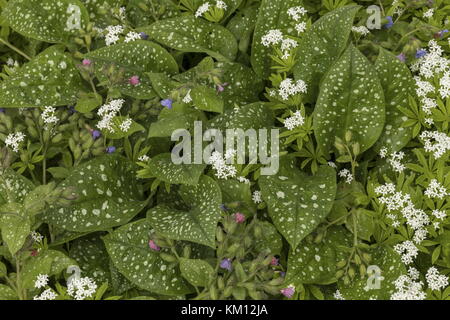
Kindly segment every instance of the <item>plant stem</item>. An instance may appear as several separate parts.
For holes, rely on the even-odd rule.
[[[13,45],[11,44],[7,41],[1,38],[0,37],[0,42],[7,46],[11,49],[15,51],[19,54],[24,57],[28,60],[32,60],[32,58],[30,57],[22,51]]]

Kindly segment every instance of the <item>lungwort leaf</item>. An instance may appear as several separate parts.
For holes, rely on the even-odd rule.
[[[18,203],[22,203],[27,195],[29,193],[35,188],[34,184],[29,180],[23,176],[11,169],[6,169],[0,173],[0,205],[14,202]]]
[[[366,151],[377,141],[384,127],[385,119],[385,111],[383,90],[375,70],[365,56],[351,44],[344,54],[332,67],[323,80],[314,115],[314,129],[319,145],[325,153],[330,152],[337,136],[343,140],[349,130],[352,134],[352,141],[360,144],[361,152]]]

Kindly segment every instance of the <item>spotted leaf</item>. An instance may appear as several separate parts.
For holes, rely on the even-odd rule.
[[[224,103],[223,101],[214,88],[212,88],[205,86],[197,86],[191,90],[192,103],[199,109],[205,111],[221,113],[223,112]]]
[[[410,70],[405,63],[401,62],[396,56],[380,47],[380,52],[377,60],[375,66],[384,91],[386,110],[386,124],[382,134],[376,145],[377,149],[384,147],[388,147],[389,151],[396,152],[403,148],[411,140],[412,134],[412,127],[405,128],[401,126],[407,119],[404,114],[399,111],[398,107],[409,108],[409,95],[415,95],[415,83]]]
[[[140,30],[148,34],[150,38],[164,45],[182,52],[200,52],[205,53],[221,61],[231,61],[235,59],[237,52],[237,42],[232,33],[225,28],[217,24],[210,23],[202,19],[198,19],[192,16],[184,16],[175,18],[158,21],[148,27],[141,28]]]
[[[48,48],[23,66],[7,79],[0,83],[0,106],[9,108],[16,107],[60,106],[67,105],[76,101],[78,93],[82,90],[81,80],[79,73],[70,57],[63,50],[61,46],[56,45]]]
[[[289,253],[288,262],[288,269],[286,277],[286,283],[292,283],[319,284],[329,284],[337,281],[335,275],[337,270],[336,265],[338,262],[347,258],[347,254],[338,246],[350,247],[352,236],[343,227],[333,227],[328,229],[326,234],[322,241],[318,244],[307,238],[303,240],[295,250],[291,249]]]
[[[25,36],[45,42],[58,43],[68,42],[70,36],[76,35],[81,29],[85,29],[89,21],[88,13],[82,2],[75,0],[11,0],[3,12],[3,16],[14,30]]]
[[[138,40],[127,43],[121,43],[98,49],[86,55],[86,57],[94,61],[96,73],[97,77],[102,81],[108,81],[106,70],[111,66],[117,67],[116,72],[122,76],[117,81],[116,85],[122,93],[140,99],[149,99],[157,96],[152,88],[151,82],[146,73],[149,72],[173,74],[178,72],[178,65],[172,56],[163,48],[159,45],[149,41]],[[138,76],[140,83],[136,85],[129,84],[129,79],[134,76]]]
[[[15,291],[10,287],[6,285],[2,284],[0,284],[0,300],[16,300],[18,299],[16,291]]]
[[[14,171],[15,170],[7,169],[0,173],[0,205],[13,202],[22,203],[27,195],[35,188],[34,184],[29,180],[23,176]]]
[[[313,231],[322,221],[327,216],[331,209],[335,198],[336,190],[336,173],[330,166],[323,166],[319,168],[318,173],[314,176],[309,176],[297,169],[291,159],[282,159],[283,162],[277,175],[269,176],[262,176],[259,181],[263,199],[268,204],[268,212],[275,226],[288,242],[294,250],[297,247],[301,240]]]
[[[368,150],[379,138],[384,127],[385,119],[385,111],[383,90],[374,68],[361,52],[351,44],[343,55],[332,67],[323,80],[314,114],[314,130],[319,145],[325,153],[329,153],[335,142],[335,136],[344,140],[348,131],[352,132],[352,141],[360,144],[361,152]]]
[[[197,259],[184,259],[184,258],[180,260],[180,268],[182,276],[190,283],[195,286],[200,287],[207,287],[214,276],[215,272],[212,266],[207,262],[203,260]]]
[[[164,205],[160,205],[149,210],[147,214],[147,218],[156,231],[169,238],[176,240],[185,240],[213,247],[215,246],[215,232],[218,221],[220,217],[221,192],[219,187],[213,179],[207,176],[202,176],[197,186],[181,186],[179,193],[180,197],[192,208],[188,211],[183,211],[172,209]]]
[[[2,232],[2,240],[6,243],[11,254],[13,255],[22,248],[24,244],[26,239],[30,233],[31,226],[31,222],[29,218],[25,215],[22,206],[14,203],[10,203],[0,207],[0,228]]]
[[[125,277],[139,288],[160,294],[169,295],[173,295],[184,294],[192,292],[190,285],[181,276],[177,266],[166,262],[160,258],[160,253],[150,249],[148,244],[152,233],[152,226],[148,220],[144,219],[126,225],[121,227],[103,238],[108,253],[114,265]],[[162,252],[170,253],[169,249],[162,249]]]
[[[64,188],[74,187],[79,197],[68,207],[58,207],[52,206],[44,214],[44,220],[66,230],[79,232],[105,230],[115,226],[121,225],[127,222],[142,210],[146,203],[142,199],[136,183],[134,168],[133,164],[121,156],[107,155],[97,158],[75,168],[68,177],[58,186]]]
[[[308,102],[314,102],[318,94],[320,82],[329,69],[332,64],[340,57],[341,53],[345,50],[353,22],[355,16],[360,7],[358,6],[347,6],[335,10],[325,15],[315,22],[310,29],[306,32],[299,45],[299,49],[297,53],[297,60],[298,62],[294,68],[294,75],[296,80],[300,79],[306,82],[308,86],[308,91],[306,98]]]

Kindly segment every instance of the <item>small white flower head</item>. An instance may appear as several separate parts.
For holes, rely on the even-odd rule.
[[[447,70],[444,74],[442,78],[440,80],[440,86],[439,91],[442,98],[443,99],[449,98],[450,96],[450,70]]]
[[[41,234],[35,231],[32,231],[30,235],[34,242],[38,242],[38,243],[42,241],[44,238]]]
[[[333,294],[333,297],[337,300],[345,300],[345,298],[344,298],[339,290],[335,290],[337,291]]]
[[[125,119],[119,126],[120,130],[124,132],[128,132],[130,129],[132,124],[132,120],[129,118]]]
[[[299,21],[303,16],[307,14],[307,10],[304,8],[300,6],[296,6],[298,7],[292,7],[288,9],[287,14],[295,21]]]
[[[401,255],[401,259],[404,264],[408,265],[412,263],[414,258],[416,258],[418,254],[418,249],[414,244],[412,241],[407,240],[402,243],[400,243],[394,246],[394,250],[399,254]]]
[[[424,143],[424,149],[428,152],[432,152],[435,158],[438,159],[444,155],[450,148],[450,137],[445,134],[446,133],[436,131],[432,132],[433,131],[423,131],[420,136]]]
[[[392,153],[387,161],[391,166],[394,171],[399,173],[403,172],[406,168],[401,162],[405,155],[403,152],[395,152],[393,153]]]
[[[205,2],[198,8],[195,14],[195,17],[198,18],[200,17],[210,9],[210,4],[209,2]]]
[[[85,278],[74,279],[69,283],[67,287],[67,291],[68,295],[69,295],[77,300],[84,300],[93,296],[95,293],[97,289],[97,285],[94,280],[93,280],[88,277],[83,277]]]
[[[401,275],[394,283],[396,290],[391,296],[390,300],[424,300],[426,297],[426,293],[422,290],[423,283],[406,275]]]
[[[102,117],[102,119],[97,123],[97,127],[102,130],[107,130],[112,133],[116,132],[115,131],[113,127],[113,121],[114,117],[118,114],[122,107],[125,101],[125,100],[121,99],[111,100],[108,104],[106,104],[100,107],[97,113],[98,115]]]
[[[427,10],[423,15],[424,18],[429,18],[433,17],[434,13],[434,8],[431,8]]]
[[[250,184],[250,180],[244,177],[240,176],[236,178],[238,179],[237,180],[242,183],[249,184]]]
[[[424,193],[427,197],[432,198],[437,198],[441,199],[445,198],[449,194],[444,186],[441,185],[436,179],[432,179],[428,187],[425,191]]]
[[[47,289],[40,294],[42,295],[36,296],[32,299],[34,300],[55,300],[57,296],[57,294],[51,289]]]
[[[275,29],[267,32],[261,39],[262,44],[267,47],[271,46],[272,45],[276,45],[282,42],[283,38],[283,34],[279,29]]]
[[[192,102],[191,91],[192,90],[189,90],[186,95],[183,99],[182,101],[187,104],[191,103]]]
[[[305,32],[305,31],[307,27],[307,26],[306,22],[301,22],[295,25],[295,27],[296,31],[300,34],[304,32]]]
[[[432,215],[437,219],[443,221],[447,216],[446,212],[445,211],[441,211],[436,209],[432,211]]]
[[[132,31],[130,31],[126,36],[124,42],[127,43],[137,40],[141,39],[141,35],[139,33]]]
[[[375,188],[375,192],[378,194],[385,196],[390,194],[394,194],[396,190],[396,188],[394,184],[392,183],[387,183],[384,185],[382,185]]]
[[[338,173],[339,177],[346,178],[346,180],[345,182],[350,185],[353,180],[353,176],[349,170],[347,169],[343,169]]]
[[[284,124],[285,126],[288,130],[292,130],[304,124],[304,118],[299,110],[297,110],[294,114],[294,115],[286,119],[285,120]]]
[[[219,9],[225,10],[227,9],[227,5],[224,1],[220,0],[217,0],[216,3],[215,7],[216,6]]]
[[[260,191],[254,191],[252,195],[252,199],[255,204],[258,204],[262,202],[262,195]]]
[[[448,278],[447,276],[440,274],[436,267],[430,267],[427,272],[426,275],[426,280],[429,288],[433,290],[441,290],[447,287],[449,283]]]
[[[218,151],[213,152],[209,160],[209,162],[212,166],[215,171],[216,178],[227,180],[229,178],[236,177],[237,172],[236,168],[232,165],[227,164],[227,160],[229,162],[234,157],[233,152],[235,155],[235,150],[228,150],[225,155],[225,157]]]
[[[106,27],[107,35],[106,33],[105,39],[106,45],[109,46],[115,44],[120,39],[119,36],[124,31],[124,27],[119,25],[115,26],[110,26]]]
[[[143,155],[141,156],[137,159],[141,162],[148,162],[150,159],[150,157],[146,155]]]
[[[18,133],[12,133],[7,136],[5,140],[5,145],[11,148],[14,152],[18,152],[20,143],[24,141],[26,135],[21,132],[16,132]]]
[[[48,126],[49,125],[58,123],[59,120],[57,116],[56,115],[56,108],[48,106],[46,107],[45,107],[43,112],[41,113],[41,117],[46,125]]]
[[[41,288],[45,287],[48,283],[49,279],[49,276],[45,274],[39,274],[36,279],[34,285],[35,288]]]
[[[307,91],[307,85],[303,80],[299,80],[295,83],[293,79],[287,78],[281,82],[279,88],[278,93],[281,98],[286,101],[287,100],[292,96],[294,96],[301,93],[306,93]]]
[[[283,54],[282,59],[285,60],[289,58],[291,50],[297,47],[298,45],[297,41],[294,40],[290,38],[284,38],[281,43],[281,49],[283,52]]]
[[[369,29],[365,26],[353,26],[351,30],[354,32],[359,34],[365,36],[369,34],[370,34],[370,33]]]
[[[327,165],[328,163],[328,167],[329,166],[335,169],[337,169],[337,165],[333,162],[332,161],[328,161]]]
[[[7,65],[11,67],[14,66],[15,62],[15,60],[10,57],[9,57],[6,62]]]

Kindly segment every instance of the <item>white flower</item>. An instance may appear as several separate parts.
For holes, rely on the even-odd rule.
[[[217,178],[221,179],[225,179],[225,180],[231,177],[235,177],[237,173],[237,171],[235,167],[226,163],[226,161],[228,161],[234,157],[235,151],[231,150],[226,151],[225,159],[221,153],[217,151],[213,152],[208,162],[212,165],[213,169],[217,172],[215,174]]]
[[[290,96],[294,96],[294,95],[307,92],[307,87],[306,83],[302,80],[298,80],[298,81],[294,83],[293,79],[289,78],[287,78],[281,82],[279,87],[278,94],[281,96],[282,100],[288,100]]]
[[[97,113],[98,115],[102,117],[102,119],[97,123],[97,127],[102,130],[107,130],[112,133],[116,132],[115,131],[113,127],[113,119],[118,113],[121,109],[125,101],[125,100],[121,99],[117,99],[109,102],[109,103],[104,105],[100,107]]]
[[[41,117],[46,125],[59,123],[58,122],[59,120],[57,116],[56,118],[56,109],[53,107],[47,106],[46,108],[45,106],[43,113],[42,111]]]
[[[437,198],[441,199],[445,198],[448,194],[446,188],[439,183],[436,179],[432,179],[427,189],[426,189],[424,193],[427,197],[432,198]]]
[[[379,154],[381,158],[385,158],[387,156],[388,152],[387,148],[385,147],[384,147],[381,149],[380,150]]]
[[[333,294],[333,297],[337,300],[345,300],[345,298],[344,298],[339,290],[335,290],[337,291]]]
[[[432,211],[432,215],[435,217],[440,220],[444,220],[447,216],[446,212],[445,211],[441,211],[436,209]]]
[[[105,39],[106,45],[109,46],[116,43],[119,39],[119,35],[124,31],[124,27],[119,25],[115,26],[110,26],[106,27],[107,35],[106,33]]]
[[[327,164],[329,164],[327,165],[335,169],[337,168],[337,166],[334,162],[330,161],[329,160]]]
[[[138,160],[142,162],[148,162],[150,159],[150,157],[146,155],[143,155],[139,157]]]
[[[285,126],[288,130],[292,130],[296,128],[297,127],[302,126],[304,123],[304,118],[301,113],[300,111],[296,111],[293,116],[286,119],[285,120],[284,124]]]
[[[224,1],[218,0],[216,2],[216,7],[220,9],[225,10],[227,9],[227,5]]]
[[[262,196],[260,191],[254,191],[252,195],[252,199],[255,204],[258,204],[262,202]]]
[[[195,14],[195,17],[198,18],[200,17],[210,9],[210,4],[209,2],[205,2],[198,8]]]
[[[186,95],[183,99],[182,101],[187,104],[191,103],[192,102],[191,91],[192,90],[189,90]]]
[[[426,239],[428,232],[426,229],[419,229],[415,231],[413,239],[414,243],[419,244]]]
[[[424,77],[428,79],[432,78],[435,74],[438,74],[446,71],[450,65],[450,61],[443,56],[442,58],[443,50],[437,43],[434,39],[429,41],[428,46],[427,54],[423,57],[417,60],[411,67],[413,72],[419,72],[420,76]]]
[[[49,278],[49,276],[45,274],[39,274],[34,284],[35,288],[40,288],[44,287],[48,284]]]
[[[5,145],[12,148],[14,152],[18,152],[19,150],[19,146],[20,142],[23,142],[25,138],[25,136],[22,132],[18,132],[16,133],[12,133],[7,136],[5,140]]]
[[[87,298],[91,297],[95,294],[97,287],[97,285],[94,280],[93,280],[88,277],[83,277],[85,278],[74,279],[68,284],[67,289],[67,293],[71,296],[77,300],[83,300]]]
[[[426,297],[426,293],[422,289],[423,283],[419,281],[413,281],[415,280],[406,275],[401,275],[394,283],[396,290],[396,292],[391,295],[391,300],[424,300]]]
[[[347,178],[346,179],[346,183],[349,184],[353,181],[353,176],[348,169],[343,169],[337,174],[341,177]]]
[[[407,265],[412,263],[414,258],[416,258],[418,254],[418,249],[414,244],[412,241],[407,240],[402,243],[398,244],[394,246],[394,250],[399,254],[401,255],[401,259],[403,263]]]
[[[15,60],[10,57],[10,58],[7,59],[6,64],[9,66],[14,66],[15,62]]]
[[[42,292],[40,296],[36,296],[32,299],[35,300],[55,300],[57,296],[57,294],[51,289],[46,289],[46,290]]]
[[[299,34],[304,32],[306,30],[307,26],[306,22],[302,22],[297,24],[296,24],[295,28],[296,30]]]
[[[247,184],[250,184],[250,180],[244,177],[240,176],[236,179],[239,181],[239,182]]]
[[[126,119],[119,125],[120,129],[124,132],[128,132],[132,124],[132,119],[128,118]]]
[[[42,241],[44,237],[42,235],[35,231],[32,231],[30,235],[33,240],[33,241],[37,242],[41,242]]]
[[[429,9],[422,15],[426,18],[430,18],[432,17],[434,13],[434,9],[432,8]]]
[[[287,14],[295,21],[299,21],[307,12],[308,11],[304,8],[300,6],[296,6],[298,7],[292,7],[288,9]]]
[[[448,285],[448,277],[439,273],[439,271],[434,267],[430,267],[427,272],[426,275],[426,280],[429,288],[433,290],[440,290],[446,288]]]
[[[137,40],[141,39],[141,37],[139,33],[132,31],[130,31],[126,36],[124,42],[127,43]]]
[[[440,86],[439,91],[443,99],[450,97],[450,71],[446,71],[443,76],[440,80]]]
[[[444,133],[436,131],[432,132],[433,131],[425,131],[421,133],[420,137],[424,142],[424,147],[427,152],[432,152],[435,158],[437,159],[444,155],[450,148],[450,138]]]
[[[281,43],[281,50],[283,51],[283,55],[282,59],[287,60],[285,59],[289,58],[291,49],[293,49],[297,47],[298,45],[297,41],[294,40],[289,38],[284,38]]]
[[[280,43],[283,39],[283,35],[281,31],[277,29],[272,30],[268,31],[268,33],[263,36],[261,40],[263,45],[267,47],[268,47],[271,45],[276,45]]]
[[[360,34],[364,36],[370,33],[370,32],[367,27],[363,26],[353,26],[351,30],[356,33]]]

